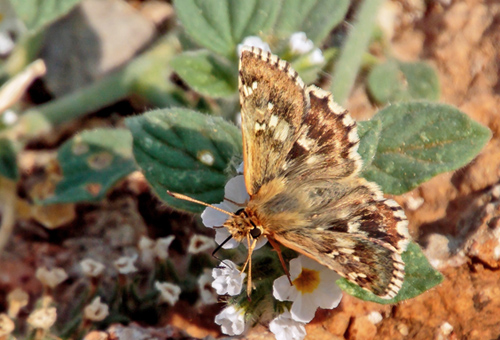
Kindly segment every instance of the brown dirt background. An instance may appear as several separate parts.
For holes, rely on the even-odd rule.
[[[430,261],[444,274],[444,282],[421,296],[394,306],[382,306],[361,301],[346,295],[337,309],[318,311],[315,319],[307,327],[308,339],[492,339],[500,339],[500,185],[500,3],[496,1],[465,0],[461,1],[430,1],[426,8],[420,1],[396,1],[394,35],[390,44],[393,54],[404,61],[426,60],[438,71],[442,92],[440,101],[457,107],[475,120],[491,129],[493,137],[481,154],[467,166],[454,172],[440,175],[407,194],[394,198],[404,206],[409,219],[411,236],[422,246]],[[140,176],[135,175],[122,182],[101,204],[72,206],[68,210],[68,225],[54,230],[47,230],[31,219],[20,219],[10,245],[0,261],[0,307],[5,305],[5,294],[20,286],[34,297],[41,295],[41,286],[34,277],[34,271],[41,265],[65,267],[70,275],[70,281],[65,283],[57,298],[68,302],[84,284],[78,273],[77,261],[90,253],[105,260],[135,245],[140,236],[146,234],[154,238],[174,233],[177,237],[172,247],[176,259],[182,262],[182,250],[187,248],[190,232],[186,225],[195,226],[195,218],[170,210],[155,199]],[[191,337],[220,336],[219,330],[211,321],[216,309],[197,309],[181,301],[172,311],[158,322],[159,327],[170,325],[169,332],[152,331],[137,325],[132,326],[159,339]],[[32,150],[22,153],[20,160],[24,175],[21,191],[34,187],[40,168],[45,168],[55,152],[44,150]],[[376,110],[366,96],[363,85],[357,85],[347,106],[357,119],[368,119]],[[258,326],[245,337],[249,339],[273,339],[264,326]],[[48,219],[65,218],[60,206],[53,211],[43,211]],[[85,125],[102,125],[101,119],[95,117]],[[117,325],[110,333],[116,336],[123,330]],[[372,315],[382,315],[382,321],[373,323]]]

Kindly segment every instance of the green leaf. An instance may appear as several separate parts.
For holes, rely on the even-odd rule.
[[[171,66],[186,83],[194,90],[204,95],[212,97],[227,97],[235,94],[237,90],[237,66],[230,64],[206,50],[201,50],[194,52],[186,52],[179,55],[172,59]]]
[[[176,208],[193,212],[199,212],[203,210],[203,206],[171,197],[167,194],[167,190],[184,194],[207,203],[217,203],[223,200],[224,188],[227,179],[226,170],[235,158],[242,155],[241,134],[236,127],[219,117],[208,116],[194,111],[178,108],[151,111],[141,116],[128,118],[126,122],[133,135],[133,149],[135,158],[146,178],[160,198]]]
[[[5,177],[16,182],[19,176],[17,164],[17,158],[15,149],[12,141],[8,139],[2,138],[0,141],[0,176]]]
[[[241,1],[227,0],[229,6],[231,18],[232,28],[231,32],[235,46],[243,41],[247,36],[257,36],[268,33],[274,25],[281,5],[281,0],[251,0]]]
[[[419,246],[415,243],[411,242],[408,246],[407,250],[402,254],[402,258],[405,263],[405,278],[401,289],[397,295],[392,299],[382,299],[352,283],[343,278],[336,281],[340,288],[349,294],[363,300],[375,302],[382,304],[392,304],[413,298],[421,294],[442,282],[443,276],[431,266]]]
[[[59,18],[67,14],[74,6],[80,2],[80,0],[42,0],[44,1],[36,0],[9,0],[14,9],[19,19],[21,19],[31,33],[33,34],[44,28]]]
[[[402,194],[414,188],[423,182],[442,172],[455,170],[469,163],[481,150],[486,144],[492,135],[489,129],[474,121],[457,109],[449,105],[421,102],[408,102],[389,106],[377,113],[374,119],[378,119],[383,123],[376,155],[372,163],[364,172],[364,177],[379,184],[385,193],[396,194]]]
[[[287,0],[282,2],[281,6],[281,10],[275,26],[274,32],[279,38],[284,39],[288,38],[292,33],[299,32],[305,32],[308,39],[312,40],[315,46],[319,46],[335,26],[342,22],[346,14],[349,7],[349,0]]]
[[[55,195],[41,202],[45,204],[90,201],[97,201],[103,198],[109,189],[118,181],[136,169],[132,153],[132,137],[129,131],[122,129],[98,129],[89,131],[85,131],[63,144],[58,151],[58,158],[64,178],[56,185]]]
[[[439,80],[435,71],[431,66],[423,62],[406,63],[394,60],[391,60],[373,67],[368,77],[368,89],[370,94],[377,103],[384,103],[414,100],[429,100],[433,101],[439,98],[440,91]]]
[[[376,153],[382,127],[381,122],[377,119],[373,119],[369,121],[364,121],[358,122],[358,134],[360,141],[358,151],[363,161],[362,171],[370,166],[374,158]]]
[[[177,14],[183,26],[192,39],[200,45],[209,49],[214,52],[232,59],[236,54],[236,47],[245,37],[253,35],[265,34],[274,24],[280,5],[280,1],[258,0],[232,1],[234,0],[175,0],[174,3]]]

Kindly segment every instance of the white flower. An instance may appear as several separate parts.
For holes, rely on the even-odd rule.
[[[198,287],[201,299],[201,302],[205,305],[217,303],[217,297],[211,285],[213,281],[211,270],[205,267],[203,274],[199,276],[197,283],[198,283]]]
[[[107,304],[103,303],[101,303],[101,298],[99,297],[95,297],[91,304],[87,305],[84,309],[84,318],[93,321],[101,321],[105,319],[109,314],[109,308]]]
[[[369,321],[373,323],[373,324],[377,324],[381,322],[383,320],[383,316],[377,311],[373,311],[369,313],[367,317]]]
[[[7,339],[7,335],[11,334],[14,330],[15,328],[15,324],[10,317],[6,314],[2,313],[1,315],[0,313],[0,338],[4,338]]]
[[[68,277],[67,273],[61,268],[54,268],[49,270],[45,267],[41,267],[37,269],[35,276],[43,285],[50,287],[52,289],[67,279]]]
[[[161,260],[165,260],[169,257],[169,253],[168,253],[170,245],[175,238],[175,236],[171,235],[170,236],[162,238],[157,239],[156,242],[154,249],[157,258]]]
[[[124,256],[119,258],[118,260],[114,261],[114,265],[116,269],[117,269],[119,273],[124,275],[133,273],[137,272],[137,268],[135,267],[134,263],[137,259],[139,255],[136,254],[130,257],[126,256]]]
[[[7,55],[11,52],[15,45],[14,41],[12,39],[9,35],[4,32],[0,32],[0,55],[3,56]]]
[[[323,64],[325,60],[325,59],[322,53],[321,49],[317,48],[309,55],[308,59],[310,63],[311,64],[316,65]]]
[[[141,237],[138,244],[139,251],[140,249],[141,264],[151,269],[154,265],[155,253],[154,247],[155,249],[155,241],[150,238],[146,236],[141,236]]]
[[[25,291],[20,288],[16,288],[7,295],[8,307],[8,313],[9,317],[14,318],[16,318],[22,308],[28,305],[29,300],[29,296]]]
[[[245,331],[244,310],[238,309],[234,306],[231,305],[222,310],[215,318],[215,323],[221,326],[222,333],[232,336],[239,335]]]
[[[244,178],[241,174],[228,181],[225,187],[225,196],[224,201],[219,204],[214,204],[214,206],[222,209],[231,213],[233,213],[240,209],[245,207],[250,197],[246,190]],[[207,227],[216,229],[215,241],[220,244],[226,240],[230,235],[229,231],[225,228],[222,227],[224,223],[230,216],[211,208],[206,208],[201,216],[203,224]],[[239,244],[236,240],[231,239],[221,248],[228,249],[236,248]],[[263,236],[258,239],[255,249],[261,248],[267,241],[267,237]],[[247,242],[242,242],[247,246]]]
[[[303,32],[296,32],[291,35],[289,41],[289,48],[293,54],[302,55],[309,54],[308,59],[309,63],[313,65],[318,65],[324,63],[325,59],[320,48],[314,48],[314,42],[307,38],[306,34]]]
[[[140,251],[153,250],[155,245],[155,241],[148,237],[143,235],[140,239],[138,245],[138,247]]]
[[[248,46],[257,47],[265,51],[271,52],[271,50],[268,44],[261,39],[260,37],[256,36],[249,36],[244,39],[240,45],[239,43],[237,47],[238,57],[239,55],[240,57],[243,46]]]
[[[5,56],[11,52],[15,45],[15,40],[14,42],[13,37],[19,37],[23,35],[26,30],[25,26],[22,22],[17,16],[9,1],[0,1],[0,55]]]
[[[227,294],[233,296],[240,294],[243,284],[244,278],[246,277],[246,273],[241,273],[233,262],[229,260],[226,260],[222,262],[221,266],[213,269],[212,272],[212,276],[214,279],[212,286],[216,291],[218,295],[223,295]]]
[[[300,55],[308,53],[313,50],[314,46],[314,42],[307,38],[307,37],[305,32],[296,32],[291,35],[289,39],[289,46],[292,53],[296,54],[300,54]]]
[[[285,312],[274,319],[270,322],[269,327],[270,331],[275,334],[276,340],[302,340],[306,335],[306,331],[303,323],[294,320],[287,309]]]
[[[333,271],[306,256],[300,255],[299,257],[290,261],[290,274],[293,285],[290,285],[287,276],[282,276],[274,281],[273,288],[273,294],[275,298],[281,301],[293,301],[291,312],[292,317],[294,320],[307,323],[312,320],[318,307],[329,309],[337,307],[342,297],[342,292],[335,282],[340,276]]]
[[[85,259],[80,262],[80,265],[82,269],[83,274],[88,277],[97,277],[101,276],[105,268],[103,264],[92,259]]]
[[[57,318],[57,313],[55,307],[51,307],[45,308],[38,309],[31,313],[28,318],[27,321],[30,326],[34,328],[40,328],[46,330],[53,326]]]
[[[6,109],[0,116],[2,121],[6,126],[10,126],[17,122],[19,117],[18,114],[14,111],[10,109]]]
[[[179,300],[179,297],[181,292],[181,288],[178,286],[174,284],[166,282],[162,282],[156,281],[155,283],[155,287],[160,293],[160,298],[162,302],[166,302],[172,306]]]
[[[235,117],[235,123],[237,127],[241,129],[242,118],[241,113],[242,112],[238,112]]]
[[[188,253],[195,254],[206,251],[214,247],[214,242],[212,238],[202,235],[201,235],[196,234],[191,237],[190,242],[188,248]]]
[[[238,174],[242,175],[244,172],[244,163],[242,162],[238,167],[236,170]]]

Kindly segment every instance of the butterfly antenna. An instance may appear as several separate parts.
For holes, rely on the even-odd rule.
[[[185,195],[178,193],[174,193],[170,191],[167,190],[167,193],[171,196],[175,198],[187,201],[205,206],[213,209],[233,217],[237,215],[222,209],[206,203],[195,199]]]
[[[228,236],[223,242],[216,247],[212,253],[212,257],[213,257],[219,261],[219,262],[224,263],[222,259],[218,258],[215,254],[230,240],[232,239],[232,235]]]

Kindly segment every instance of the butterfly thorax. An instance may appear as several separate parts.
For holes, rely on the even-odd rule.
[[[226,227],[232,236],[233,239],[239,242],[247,239],[247,237],[250,237],[250,241],[257,238],[263,234],[264,230],[260,221],[257,215],[251,209],[245,208],[246,209],[241,209],[236,212],[235,215],[224,223],[224,227]]]

